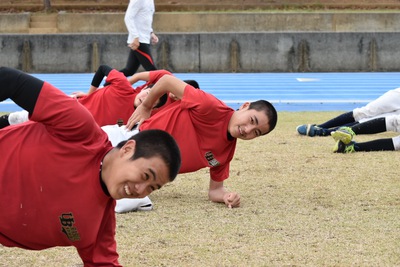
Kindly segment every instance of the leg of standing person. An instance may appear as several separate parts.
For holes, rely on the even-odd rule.
[[[158,70],[157,69],[157,67],[155,65],[153,58],[151,54],[151,49],[150,44],[140,43],[140,45],[138,49],[136,50],[137,52],[137,57],[140,63],[146,71]]]
[[[138,49],[130,51],[127,63],[125,67],[121,70],[120,71],[127,77],[132,75],[137,72],[138,69],[141,64],[145,70],[148,71],[155,70],[157,69],[154,63],[154,61],[151,55],[150,45],[148,44],[140,43],[140,45]]]
[[[140,65],[140,63],[136,56],[136,54],[134,50],[130,50],[125,68],[121,69],[120,72],[121,72],[127,77],[131,76],[132,75],[136,72]]]

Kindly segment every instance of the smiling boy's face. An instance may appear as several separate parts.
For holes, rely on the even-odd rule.
[[[269,120],[267,116],[264,111],[258,111],[254,109],[249,109],[250,103],[247,102],[241,106],[240,109],[234,112],[230,120],[228,127],[228,131],[232,137],[245,140],[250,140],[263,135],[269,132]]]
[[[163,160],[157,156],[150,158],[139,158],[131,161],[134,152],[135,142],[130,139],[118,152],[118,157],[108,173],[112,178],[107,180],[106,185],[111,197],[115,199],[128,198],[142,198],[148,195],[152,192],[159,189],[164,185],[170,181],[169,176],[169,169]]]

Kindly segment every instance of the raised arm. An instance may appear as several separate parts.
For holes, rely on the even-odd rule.
[[[147,86],[148,85],[151,84],[155,84],[162,76],[167,75],[172,75],[172,73],[166,70],[160,69],[162,70],[155,70],[143,72],[140,72],[136,73],[127,79],[132,84],[133,84],[139,81],[146,81]]]
[[[139,81],[146,81],[146,82],[150,80],[150,72],[148,71],[144,72],[140,72],[136,73],[130,77],[129,76],[128,80],[132,85]]]
[[[147,97],[140,106],[138,106],[128,121],[127,128],[131,130],[136,123],[142,123],[146,119],[150,117],[150,113],[157,100],[163,95],[170,92],[174,94],[180,100],[183,96],[184,91],[187,84],[181,80],[173,76],[169,75],[166,75],[159,79],[159,80],[152,88],[149,93]]]

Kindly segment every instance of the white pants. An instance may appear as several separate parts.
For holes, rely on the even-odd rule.
[[[395,88],[397,89],[390,90],[385,93],[381,96],[375,100],[369,103],[365,107],[357,108],[353,110],[353,115],[356,122],[362,122],[376,118],[382,117],[386,117],[390,115],[400,114],[400,88]]]
[[[101,127],[104,132],[108,135],[108,138],[111,142],[114,147],[118,145],[121,141],[124,141],[128,139],[139,132],[139,131],[136,127],[132,130],[130,130],[126,129],[126,126],[122,126],[120,127],[117,125],[107,125]]]
[[[394,146],[394,147],[396,151],[399,150],[400,150],[400,136],[395,136],[397,137],[393,137],[392,139]]]
[[[400,132],[400,115],[390,115],[385,118],[386,128],[387,131]]]
[[[392,115],[385,118],[386,127],[387,131],[389,131],[400,132],[400,115]],[[400,150],[400,136],[395,136],[397,137],[392,138],[395,150]]]

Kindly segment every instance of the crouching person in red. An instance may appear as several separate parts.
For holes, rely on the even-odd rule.
[[[75,246],[85,266],[119,266],[115,235],[116,229],[115,208],[115,200],[125,198],[142,198],[159,189],[165,184],[174,180],[180,168],[181,158],[179,149],[174,139],[166,132],[159,130],[144,131],[119,144],[114,148],[109,141],[105,132],[98,126],[93,117],[85,107],[50,84],[15,69],[0,67],[0,102],[9,98],[21,107],[29,112],[30,121],[17,125],[10,126],[0,130],[0,149],[2,156],[0,163],[0,243],[5,246],[36,250],[40,250],[57,246]]]

